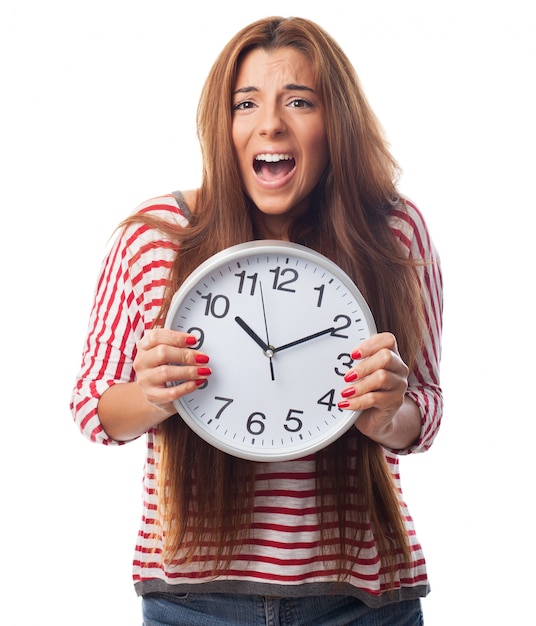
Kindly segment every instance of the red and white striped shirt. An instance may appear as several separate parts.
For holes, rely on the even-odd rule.
[[[254,514],[250,538],[245,540],[229,568],[215,577],[210,575],[210,556],[203,562],[169,567],[161,559],[161,529],[156,522],[155,429],[146,434],[147,450],[143,487],[144,508],[133,562],[133,577],[138,595],[156,591],[176,593],[188,591],[242,593],[277,596],[298,596],[331,593],[337,577],[336,564],[321,556],[317,501],[315,494],[315,455],[292,461],[265,463],[257,477]],[[132,224],[120,233],[103,262],[96,288],[82,363],[72,396],[72,413],[84,435],[93,441],[108,445],[117,443],[108,437],[99,421],[98,400],[111,385],[135,380],[133,364],[137,343],[152,324],[161,306],[167,278],[177,250],[177,246],[158,231],[143,224]],[[428,450],[437,433],[442,413],[442,395],[439,383],[439,370],[442,305],[442,283],[439,261],[422,216],[413,204],[407,201],[407,211],[394,209],[390,225],[408,256],[426,260],[426,264],[420,267],[423,297],[426,304],[427,328],[423,350],[409,379],[408,395],[419,405],[422,417],[421,438],[410,450],[384,452],[400,492],[400,501],[413,556],[411,566],[398,572],[396,590],[385,591],[389,582],[383,573],[372,533],[366,537],[347,581],[337,588],[337,592],[356,596],[371,606],[426,595],[429,589],[424,557],[408,510],[402,499],[397,454]],[[144,203],[136,210],[185,225],[187,220],[173,196],[167,195]]]

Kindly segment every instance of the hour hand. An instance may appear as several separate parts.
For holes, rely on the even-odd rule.
[[[273,352],[272,348],[265,343],[251,328],[241,317],[237,316],[236,315],[235,320],[243,330],[245,330],[248,335],[263,349],[264,353],[269,354]]]

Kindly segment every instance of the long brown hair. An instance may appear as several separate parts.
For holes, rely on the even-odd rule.
[[[305,19],[272,17],[258,21],[238,32],[222,51],[209,73],[199,102],[197,125],[203,160],[203,173],[194,214],[187,229],[153,222],[179,243],[179,249],[170,277],[165,301],[157,323],[162,324],[175,290],[198,264],[218,251],[231,245],[259,238],[251,218],[251,202],[243,192],[231,135],[231,96],[241,58],[254,47],[272,50],[291,46],[305,54],[310,61],[323,107],[330,157],[329,165],[314,191],[310,211],[292,225],[288,238],[317,250],[335,261],[355,280],[368,301],[379,331],[391,331],[397,338],[400,353],[411,369],[421,342],[422,306],[416,270],[404,257],[389,226],[389,215],[394,206],[404,210],[404,202],[397,197],[397,165],[390,153],[381,128],[364,95],[354,69],[337,43],[317,25]],[[256,464],[224,454],[199,439],[176,415],[160,426],[159,500],[161,521],[165,529],[165,555],[172,561],[179,551],[186,560],[194,559],[204,546],[214,546],[215,570],[229,561],[245,536],[253,511]],[[336,513],[321,515],[322,538],[327,540],[335,522],[337,537],[335,552],[341,580],[345,577],[352,550],[358,545],[367,525],[371,523],[384,570],[393,574],[398,562],[409,561],[409,549],[397,493],[381,447],[354,429],[316,456],[319,509]],[[356,457],[357,467],[349,471],[347,458]],[[130,219],[147,221],[147,217],[137,216]]]

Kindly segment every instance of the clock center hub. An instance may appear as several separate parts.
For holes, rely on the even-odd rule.
[[[275,350],[273,346],[269,346],[268,349],[264,350],[263,352],[266,357],[271,358],[274,356],[274,350]]]

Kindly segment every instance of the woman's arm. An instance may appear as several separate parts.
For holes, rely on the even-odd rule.
[[[155,346],[145,337],[150,337],[162,304],[170,271],[177,253],[177,246],[160,231],[142,223],[131,223],[120,231],[104,259],[97,281],[80,368],[76,378],[71,400],[71,410],[75,421],[84,435],[92,441],[110,445],[136,437],[167,418],[173,411],[171,402],[182,393],[187,393],[196,387],[193,379],[197,369],[193,367],[196,353],[188,346],[185,334],[156,335]],[[135,211],[181,226],[187,223],[172,196],[150,199]],[[175,380],[191,381],[175,387],[162,387],[163,400],[155,400],[148,389],[157,377],[166,371],[167,363],[183,363],[191,368],[171,370]],[[153,351],[158,343],[162,346]]]
[[[342,390],[343,398],[341,408],[361,410],[356,426],[366,435],[398,453],[418,452],[428,450],[438,431],[442,417],[443,401],[439,378],[439,366],[441,351],[442,311],[442,275],[438,256],[421,214],[411,202],[405,201],[405,210],[399,209],[393,211],[391,227],[401,246],[410,258],[420,261],[416,266],[420,281],[425,317],[421,348],[411,373],[398,353],[396,338],[389,333],[382,333],[370,338],[357,347],[355,355],[356,364],[344,379],[350,385]]]

